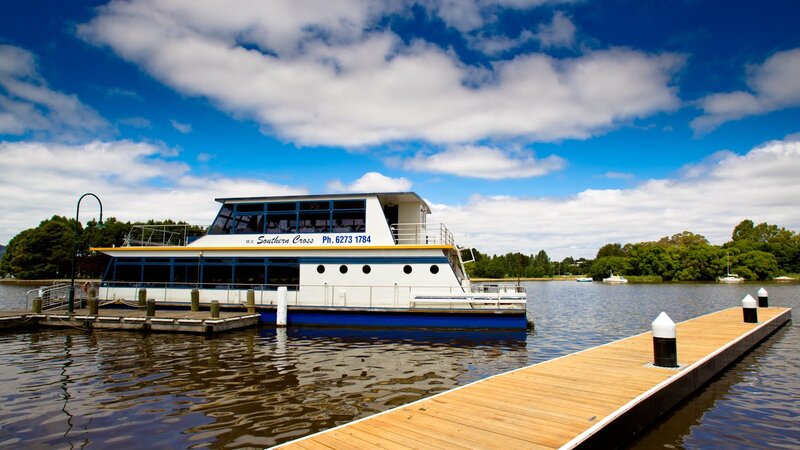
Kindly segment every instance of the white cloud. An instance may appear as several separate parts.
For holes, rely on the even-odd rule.
[[[633,179],[634,175],[630,173],[611,171],[604,173],[604,177],[611,179]]]
[[[477,49],[488,55],[498,55],[502,53],[516,48],[529,42],[535,38],[534,34],[528,30],[522,30],[516,38],[510,38],[506,36],[492,36],[479,33],[475,36],[469,36],[468,40],[470,47]]]
[[[141,129],[150,128],[152,127],[150,120],[142,117],[130,117],[128,118],[124,118],[117,121],[119,124]]]
[[[349,184],[345,184],[339,180],[333,180],[327,183],[328,190],[335,192],[353,192],[357,193],[378,192],[402,192],[411,190],[412,182],[405,178],[391,178],[377,172],[368,172],[361,177]]]
[[[763,64],[748,67],[747,85],[750,91],[738,91],[726,93],[719,93],[708,95],[700,100],[700,106],[703,110],[703,115],[693,120],[691,125],[697,135],[711,131],[726,122],[743,118],[748,116],[762,114],[785,108],[800,106],[800,52],[799,48],[793,50],[778,52],[767,59]]]
[[[545,48],[556,47],[572,47],[575,42],[575,36],[576,28],[570,18],[565,15],[562,11],[556,11],[553,16],[551,24],[544,24],[540,25],[536,34],[536,38],[540,41],[541,46]]]
[[[0,142],[0,201],[4,211],[0,218],[0,242],[6,243],[21,230],[35,226],[42,220],[56,214],[73,217],[76,200],[83,192],[93,192],[103,200],[105,218],[112,216],[121,220],[140,221],[169,218],[200,224],[209,224],[219,207],[214,198],[225,197],[303,194],[306,190],[252,179],[218,176],[199,177],[192,174],[188,166],[171,160],[174,150],[153,145],[126,141],[92,142],[80,145],[70,145],[33,142]],[[92,217],[97,217],[97,207],[92,203],[82,203],[81,218],[84,222]]]
[[[137,64],[164,83],[184,94],[205,97],[235,116],[256,119],[264,129],[301,145],[332,145],[353,147],[409,140],[424,140],[436,143],[465,143],[489,137],[525,137],[542,141],[588,137],[629,120],[678,107],[679,101],[671,82],[674,73],[683,63],[683,57],[672,54],[648,54],[626,49],[598,50],[575,58],[559,60],[543,54],[521,54],[512,60],[495,62],[475,85],[475,73],[485,71],[463,64],[453,52],[417,39],[408,44],[389,31],[372,31],[384,12],[384,3],[340,2],[299,8],[293,1],[263,3],[186,1],[165,3],[152,0],[136,0],[128,2],[113,2],[100,10],[100,16],[79,28],[81,36],[93,42],[110,46],[118,55]],[[525,7],[543,2],[474,2],[480,6]]]
[[[84,140],[87,136],[101,135],[110,131],[110,125],[92,109],[81,102],[77,97],[52,90],[37,70],[35,55],[21,48],[8,45],[0,45],[0,134],[22,136],[31,133],[57,138],[64,141]]]
[[[654,240],[687,230],[704,235],[713,243],[720,244],[729,240],[733,227],[746,218],[800,230],[800,209],[794,207],[800,197],[800,141],[788,140],[767,142],[744,155],[725,152],[692,167],[688,178],[652,179],[632,189],[588,189],[570,198],[474,197],[464,205],[432,204],[434,216],[428,222],[444,222],[462,237],[459,245],[470,245],[488,253],[504,253],[510,251],[534,252],[544,248],[552,257],[594,257],[600,246],[610,242],[628,243]]]
[[[175,120],[174,119],[170,119],[170,123],[174,129],[183,134],[187,134],[192,132],[192,128],[191,124],[182,123]]]
[[[209,161],[215,157],[216,156],[205,152],[202,152],[197,155],[197,160],[204,163]]]
[[[508,9],[525,10],[546,4],[565,3],[570,3],[574,0],[417,0],[410,2],[423,5],[433,14],[439,17],[449,26],[463,32],[468,32],[485,26],[487,22],[493,22],[499,9]]]
[[[403,167],[410,170],[450,174],[465,177],[488,179],[526,178],[545,175],[550,172],[560,170],[566,165],[566,161],[557,156],[553,155],[543,159],[537,159],[532,151],[518,149],[504,150],[497,148],[481,146],[465,145],[451,147],[442,152],[430,155],[419,154],[402,162]]]

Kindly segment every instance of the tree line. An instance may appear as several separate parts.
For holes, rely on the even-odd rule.
[[[533,278],[585,274],[599,280],[612,272],[629,276],[638,276],[667,281],[709,281],[726,274],[730,262],[730,271],[751,280],[766,280],[780,275],[800,273],[800,234],[768,223],[755,224],[752,220],[744,220],[733,229],[731,240],[720,246],[710,244],[704,236],[687,231],[655,241],[629,244],[610,243],[600,247],[594,260],[568,257],[560,261],[551,260],[544,249],[528,256],[519,252],[490,256],[473,249],[474,262],[465,265],[469,276],[481,278]],[[93,247],[122,246],[134,224],[109,218],[99,228],[96,221],[89,221],[85,227],[74,220],[54,215],[33,228],[22,231],[10,240],[0,260],[0,275],[26,279],[68,278],[70,274],[73,238],[76,239],[76,273],[78,277],[100,278],[110,258],[106,255],[89,251]],[[148,225],[188,225],[184,222],[149,220]],[[204,229],[193,226],[189,234],[202,234]]]
[[[748,219],[739,223],[733,230],[731,240],[722,245],[711,245],[704,236],[687,231],[655,241],[624,244],[610,242],[599,249],[595,259],[576,259],[569,257],[559,261],[552,261],[544,250],[530,255],[515,253],[489,256],[473,249],[476,261],[466,265],[469,276],[492,278],[543,277],[584,274],[599,280],[612,273],[644,277],[651,280],[676,281],[710,281],[731,272],[750,280],[767,280],[779,275],[800,273],[800,234],[779,226],[766,223],[756,224]]]
[[[43,221],[36,227],[22,231],[9,241],[0,260],[0,276],[24,279],[41,279],[68,278],[71,273],[71,259],[74,240],[76,251],[76,276],[80,278],[100,278],[108,263],[110,256],[89,250],[93,247],[107,247],[122,246],[133,226],[131,222],[122,222],[113,217],[106,219],[100,227],[94,219],[85,226],[73,219],[56,215],[51,218]],[[189,225],[184,222],[148,220],[147,225]],[[203,233],[203,229],[199,227],[192,227],[191,231],[195,234]]]

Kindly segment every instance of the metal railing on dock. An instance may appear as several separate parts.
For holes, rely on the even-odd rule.
[[[42,310],[51,310],[66,309],[68,305],[68,295],[70,284],[66,283],[60,283],[49,286],[45,286],[38,288],[26,291],[26,309],[30,309],[32,303],[32,299],[36,297],[41,297],[42,301]],[[87,293],[82,289],[83,281],[76,282],[75,298],[79,308],[87,299]]]

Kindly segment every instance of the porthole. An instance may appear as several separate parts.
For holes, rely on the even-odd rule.
[[[319,274],[323,274],[325,271],[325,266],[323,265],[318,265],[316,269]]]
[[[345,265],[341,265],[339,269],[340,273],[345,274],[348,272],[348,267]]]
[[[409,265],[405,265],[403,269],[404,273],[406,274],[410,274],[412,271],[412,267]]]
[[[362,268],[362,272],[365,274],[369,274],[371,271],[371,267],[368,265],[364,265]]]
[[[437,274],[439,271],[439,266],[437,265],[432,265],[430,268],[430,272],[433,274]]]

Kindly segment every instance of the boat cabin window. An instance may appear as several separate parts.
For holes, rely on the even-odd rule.
[[[286,202],[246,203],[224,204],[209,230],[209,234],[264,234],[323,233],[353,233],[364,232],[366,228],[366,200],[337,200]]]
[[[125,287],[158,287],[216,289],[263,289],[274,290],[283,285],[294,291],[299,283],[299,263],[298,259],[280,258],[243,258],[112,258],[103,280],[108,286]]]
[[[209,229],[208,234],[229,234],[231,229],[231,221],[233,214],[233,206],[228,204],[224,204],[220,210],[216,218]]]

